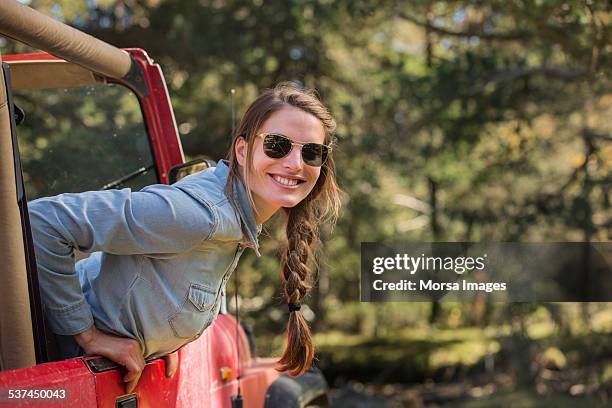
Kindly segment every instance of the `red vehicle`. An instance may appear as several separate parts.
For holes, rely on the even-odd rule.
[[[314,369],[299,377],[280,375],[273,367],[275,360],[255,357],[253,334],[230,316],[223,304],[219,316],[200,338],[179,350],[179,369],[172,379],[165,378],[164,359],[149,360],[134,393],[126,395],[122,379],[124,368],[102,357],[92,356],[61,360],[43,315],[37,281],[36,265],[28,219],[27,200],[62,193],[121,187],[140,188],[153,183],[171,183],[212,163],[202,160],[186,163],[184,157],[167,89],[161,69],[140,49],[120,50],[47,17],[15,1],[4,0],[0,4],[0,34],[50,52],[2,56],[2,74],[0,80],[0,249],[3,259],[0,272],[0,405],[22,406],[173,407],[213,407],[240,406],[238,393],[245,407],[302,407],[310,404],[327,405],[327,386],[321,373]]]

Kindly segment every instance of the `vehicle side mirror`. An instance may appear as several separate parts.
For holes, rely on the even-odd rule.
[[[169,183],[172,184],[189,175],[200,171],[210,167],[216,167],[216,162],[211,160],[203,159],[199,158],[182,164],[176,165],[171,168],[169,172]]]

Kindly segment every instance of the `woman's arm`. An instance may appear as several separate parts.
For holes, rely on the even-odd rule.
[[[102,251],[119,255],[140,254],[178,253],[189,249],[207,239],[215,232],[217,221],[214,207],[201,204],[179,189],[169,185],[154,185],[135,193],[129,189],[63,194],[53,197],[34,200],[28,204],[38,268],[39,282],[46,314],[52,329],[57,334],[72,335],[84,332],[93,325],[92,313],[84,297],[75,268],[74,249],[84,252]]]
[[[74,335],[75,340],[88,355],[101,355],[126,367],[127,373],[124,377],[128,394],[135,388],[145,365],[143,354],[138,341],[110,335],[96,329],[90,307],[85,300],[75,268],[75,249],[85,252],[103,251],[116,255],[175,253],[187,250],[213,235],[217,227],[217,217],[213,206],[200,203],[179,189],[165,185],[153,185],[136,193],[128,189],[68,194],[32,201],[28,205],[38,269],[39,283],[47,318],[55,334]],[[174,353],[166,357],[167,376],[172,377],[177,367],[178,356]]]

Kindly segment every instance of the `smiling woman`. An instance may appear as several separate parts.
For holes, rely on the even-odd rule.
[[[287,243],[282,255],[281,266],[281,277],[290,313],[287,332],[288,342],[280,361],[281,369],[295,375],[303,373],[311,364],[314,354],[311,333],[303,316],[299,313],[300,303],[316,281],[316,269],[315,250],[319,240],[318,225],[329,220],[333,224],[337,218],[340,205],[340,190],[335,179],[335,166],[331,151],[332,140],[336,125],[333,117],[312,91],[300,89],[291,83],[281,83],[275,88],[265,92],[250,105],[239,125],[231,147],[229,159],[230,173],[226,187],[228,197],[233,197],[232,188],[235,180],[243,180],[248,188],[248,196],[258,222],[264,222],[281,208],[287,217],[286,231]]]
[[[293,375],[302,374],[310,367],[314,352],[309,327],[300,312],[300,303],[315,282],[314,253],[318,240],[318,226],[325,220],[336,221],[339,205],[339,189],[336,183],[331,144],[335,123],[330,114],[313,93],[284,82],[259,96],[247,110],[234,137],[228,157],[216,166],[190,175],[171,185],[155,184],[134,192],[129,188],[61,194],[32,201],[29,206],[41,291],[46,317],[65,359],[84,353],[101,355],[127,367],[128,393],[135,387],[144,366],[144,359],[172,355],[176,350],[200,337],[218,315],[225,286],[246,247],[250,247],[259,255],[258,236],[264,222],[281,209],[287,216],[287,244],[281,258],[281,274],[289,309],[288,344],[277,369]],[[75,249],[93,255],[74,264]]]

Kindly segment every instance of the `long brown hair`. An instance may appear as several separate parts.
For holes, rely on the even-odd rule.
[[[287,242],[281,253],[281,278],[284,284],[284,293],[287,303],[301,303],[317,280],[318,265],[316,259],[316,250],[320,241],[318,227],[323,223],[328,222],[332,225],[336,222],[339,212],[341,191],[336,182],[333,154],[330,154],[321,168],[320,176],[308,196],[293,208],[283,208],[286,218],[286,230]],[[331,144],[336,127],[336,123],[328,110],[317,97],[314,91],[301,88],[290,82],[282,82],[272,89],[265,90],[247,109],[236,130],[228,156],[230,171],[226,186],[227,197],[233,202],[235,180],[242,178],[235,152],[236,141],[241,136],[245,138],[248,145],[244,175],[244,184],[247,190],[252,207],[256,211],[250,190],[248,189],[250,168],[252,161],[253,140],[259,129],[270,115],[287,105],[295,107],[313,115],[322,122],[325,132],[324,144]],[[314,349],[310,329],[301,312],[297,310],[289,313],[287,329],[287,344],[279,361],[277,370],[294,376],[302,374],[311,366],[314,355]]]

